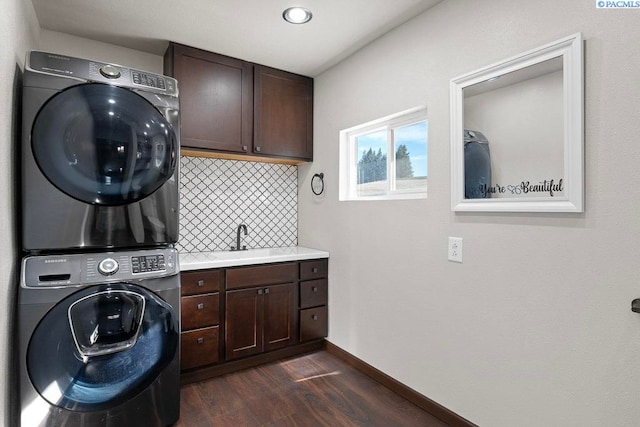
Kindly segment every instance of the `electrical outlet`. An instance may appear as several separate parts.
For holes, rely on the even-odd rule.
[[[463,262],[462,258],[463,248],[463,239],[456,237],[449,237],[448,250],[448,260],[461,263]]]

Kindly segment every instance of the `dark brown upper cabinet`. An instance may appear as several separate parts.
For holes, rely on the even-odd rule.
[[[178,80],[181,109],[181,146],[186,149],[201,150],[212,157],[233,158],[252,160],[277,161],[281,158],[286,163],[298,163],[313,160],[313,79],[171,42],[164,58],[165,73]]]
[[[254,152],[258,154],[298,158],[312,160],[313,154],[313,79],[293,74],[259,65],[254,65]]]
[[[181,123],[181,147],[240,153],[250,153],[252,144],[253,122],[253,69],[252,64],[239,60],[178,44],[171,43],[165,55],[165,72],[179,80],[179,88]]]

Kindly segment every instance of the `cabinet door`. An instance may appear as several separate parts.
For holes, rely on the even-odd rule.
[[[296,328],[296,306],[297,296],[295,293],[296,288],[294,283],[271,286],[264,289],[264,351],[268,351],[294,344],[296,340],[295,332]]]
[[[181,122],[181,146],[244,153],[250,152],[252,139],[253,85],[253,68],[252,64],[236,59],[173,43],[168,51],[169,59],[165,58],[165,70],[178,80]],[[166,63],[172,59],[172,64]]]
[[[263,288],[251,288],[247,289],[226,292],[225,341],[225,352],[226,360],[252,355],[261,352],[263,347],[262,325],[263,311]]]
[[[262,66],[254,65],[254,154],[281,156],[311,160],[313,156],[313,79]]]

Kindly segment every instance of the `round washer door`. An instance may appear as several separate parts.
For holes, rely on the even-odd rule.
[[[153,193],[174,174],[178,152],[178,144],[175,130],[157,108],[138,94],[126,89],[103,84],[91,83],[71,87],[57,94],[47,101],[36,116],[32,129],[31,140],[33,155],[38,166],[47,179],[60,190],[70,196],[86,203],[111,206],[134,203]]]
[[[31,337],[27,352],[27,368],[32,384],[41,396],[54,406],[75,411],[93,411],[111,408],[130,399],[148,387],[177,356],[179,333],[178,319],[172,307],[152,292],[136,285],[122,283],[118,284],[92,286],[68,296],[48,312],[39,323]]]

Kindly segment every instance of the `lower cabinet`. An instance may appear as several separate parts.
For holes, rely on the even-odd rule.
[[[290,262],[183,272],[181,276],[182,283],[181,314],[182,325],[181,344],[181,367],[183,371],[197,371],[202,368],[293,346],[297,344],[321,339],[327,336],[327,302],[328,284],[327,279],[328,259]]]
[[[300,281],[299,328],[300,332],[299,337],[300,342],[304,342],[325,337],[328,335],[328,316],[327,312],[328,296],[328,259],[319,259],[321,260],[304,261],[300,263]]]
[[[225,355],[226,361],[284,347],[295,343],[295,283],[290,283],[265,287],[226,291],[226,314]]]
[[[219,334],[220,326],[220,293],[223,275],[221,270],[205,270],[205,271],[183,272],[181,276],[181,369],[186,370],[216,363],[220,360]]]

